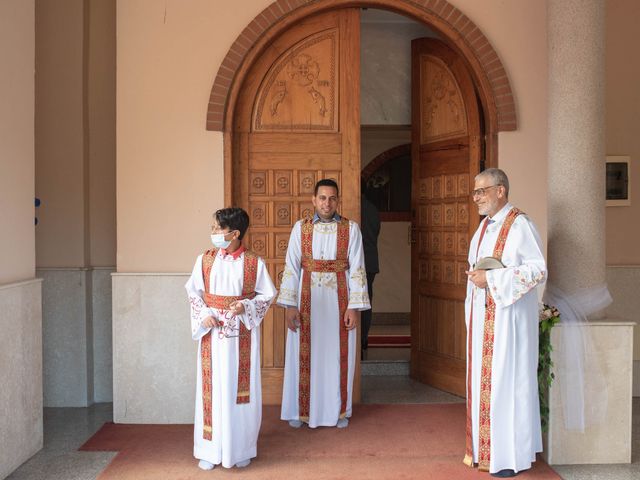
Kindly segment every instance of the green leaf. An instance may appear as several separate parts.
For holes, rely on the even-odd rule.
[[[555,377],[552,368],[554,364],[551,358],[551,353],[553,350],[551,343],[551,330],[560,320],[559,316],[553,316],[539,321],[539,348],[538,371],[538,383],[540,406],[541,424],[542,430],[546,432],[548,429],[549,408],[548,403],[548,391]],[[543,303],[542,310],[548,310],[555,312],[556,308]]]

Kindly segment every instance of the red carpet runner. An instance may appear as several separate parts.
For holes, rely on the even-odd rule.
[[[106,424],[80,448],[86,451],[118,451],[119,453],[100,476],[100,480],[146,480],[223,478],[246,479],[422,479],[444,479],[448,480],[481,479],[488,480],[493,477],[462,465],[465,442],[465,404],[427,405],[357,405],[348,428],[293,429],[279,419],[279,407],[265,407],[258,449],[258,457],[245,469],[225,469],[219,466],[211,472],[200,471],[192,454],[193,425],[122,425]],[[531,470],[518,475],[517,479],[557,479],[561,478],[540,459]]]

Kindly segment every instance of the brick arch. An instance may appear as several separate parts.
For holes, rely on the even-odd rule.
[[[369,162],[361,172],[361,179],[367,180],[373,173],[390,160],[405,155],[411,155],[411,148],[412,146],[410,143],[404,144],[393,147],[381,153]]]
[[[206,128],[213,131],[231,132],[233,113],[240,88],[247,72],[255,60],[273,39],[302,18],[327,10],[350,7],[369,7],[392,11],[409,17],[426,24],[440,34],[443,40],[462,55],[470,69],[484,110],[488,135],[494,135],[501,131],[512,131],[517,129],[516,107],[508,76],[497,53],[480,29],[463,13],[445,0],[277,0],[264,10],[245,28],[232,45],[218,70],[212,89],[208,106]]]

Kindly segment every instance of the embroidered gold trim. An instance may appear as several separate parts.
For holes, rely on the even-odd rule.
[[[319,260],[304,258],[301,263],[303,269],[308,270],[312,272],[343,272],[349,269],[349,264],[348,260],[344,259],[338,260]]]

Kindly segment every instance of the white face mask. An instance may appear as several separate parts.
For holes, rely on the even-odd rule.
[[[225,234],[211,234],[211,240],[214,247],[218,248],[227,249],[231,242],[231,240],[225,240]]]

